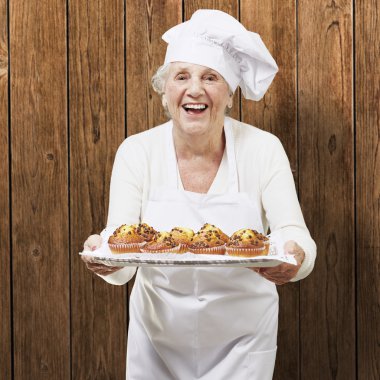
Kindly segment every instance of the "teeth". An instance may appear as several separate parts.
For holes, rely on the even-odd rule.
[[[184,106],[185,108],[194,109],[205,109],[206,107],[206,105],[202,104],[188,104]]]

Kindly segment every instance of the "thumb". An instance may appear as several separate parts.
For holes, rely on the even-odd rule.
[[[290,240],[292,241],[287,241],[284,246],[285,255],[286,254],[293,255],[297,261],[298,265],[301,265],[305,257],[305,253],[303,249],[294,241]]]
[[[92,235],[85,241],[84,245],[84,249],[87,250],[92,251],[100,247],[102,243],[102,237],[99,235],[98,235],[94,234],[96,235]]]

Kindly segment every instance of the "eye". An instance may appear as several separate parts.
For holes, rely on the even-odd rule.
[[[217,80],[216,76],[212,74],[209,74],[205,76],[205,80],[208,81],[213,81]]]
[[[187,79],[187,75],[185,74],[181,74],[183,73],[179,74],[174,78],[177,80],[185,80]]]

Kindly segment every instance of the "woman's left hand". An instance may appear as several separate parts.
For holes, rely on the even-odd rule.
[[[305,254],[303,250],[296,242],[291,240],[286,242],[284,246],[285,253],[288,254],[294,255],[298,265],[283,263],[277,266],[273,267],[249,268],[268,280],[275,283],[277,285],[282,285],[288,282],[295,277],[305,257]]]

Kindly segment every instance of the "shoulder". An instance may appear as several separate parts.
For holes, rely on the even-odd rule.
[[[251,125],[244,123],[234,119],[230,119],[232,123],[232,128],[235,140],[235,145],[238,150],[246,150],[244,149],[259,151],[265,154],[278,150],[278,149],[283,150],[282,144],[277,136],[269,132],[263,130]]]
[[[165,131],[168,126],[168,122],[155,127],[150,129],[130,136],[124,140],[121,144],[118,149],[118,154],[124,154],[128,152],[133,152],[134,154],[141,155],[148,154],[153,151],[154,151],[156,146],[161,146],[162,150],[162,142],[164,141]]]

